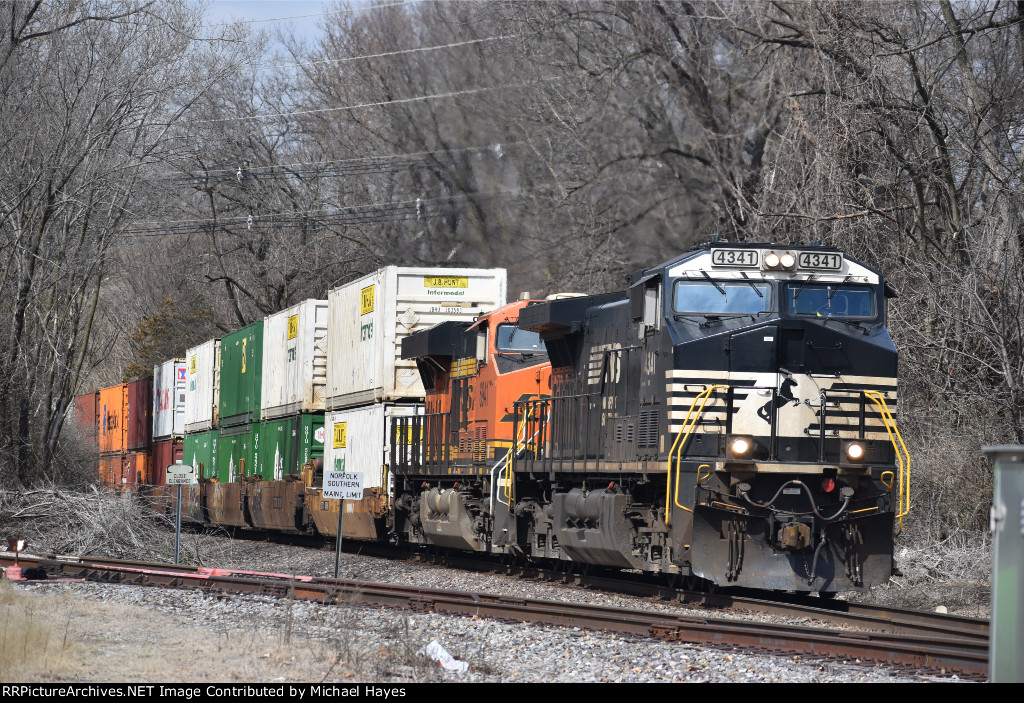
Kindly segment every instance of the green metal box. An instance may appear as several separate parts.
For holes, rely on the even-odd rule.
[[[222,428],[252,423],[260,420],[263,341],[263,320],[226,336],[221,339],[220,354],[219,422]]]
[[[221,483],[237,483],[241,476],[252,476],[260,473],[259,460],[259,446],[262,426],[258,423],[227,428],[221,428],[216,440],[216,453],[215,458],[216,474],[215,478]]]
[[[280,480],[287,475],[296,475],[300,472],[302,465],[311,459],[324,456],[324,414],[302,414],[263,422],[259,461],[260,473],[265,481]]]
[[[197,478],[215,478],[216,443],[218,433],[216,429],[210,431],[192,434],[186,434],[183,443],[183,463],[194,465]]]

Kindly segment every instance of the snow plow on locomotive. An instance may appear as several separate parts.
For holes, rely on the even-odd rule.
[[[625,293],[515,304],[519,334],[542,340],[551,365],[541,364],[539,351],[504,353],[484,315],[476,325],[431,329],[410,337],[403,352],[416,359],[428,391],[427,417],[409,422],[406,444],[394,441],[396,523],[410,542],[700,578],[719,585],[825,593],[865,589],[890,578],[895,527],[909,511],[909,458],[895,423],[898,354],[885,326],[885,300],[893,295],[880,273],[829,247],[714,243],[631,276]]]

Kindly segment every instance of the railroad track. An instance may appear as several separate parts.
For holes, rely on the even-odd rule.
[[[726,589],[711,593],[705,591],[670,586],[652,579],[649,575],[633,574],[613,569],[588,568],[580,571],[571,563],[559,564],[569,569],[532,565],[512,564],[491,558],[473,555],[405,549],[391,545],[358,542],[355,546],[347,545],[346,551],[392,560],[410,560],[463,570],[500,574],[524,579],[545,581],[643,598],[651,598],[719,611],[728,610],[786,617],[842,627],[922,637],[949,638],[977,638],[988,642],[989,620],[953,615],[942,615],[924,611],[823,598],[798,594],[761,592],[742,589]],[[319,537],[303,538],[302,545],[334,548],[334,540]],[[250,539],[269,539],[275,534],[255,531],[239,531],[233,538]],[[294,544],[295,535],[282,539],[285,543]]]
[[[987,671],[988,649],[987,628],[969,619],[891,608],[884,614],[875,606],[871,622],[886,629],[877,632],[861,625],[855,630],[757,622],[730,618],[685,615],[464,592],[288,575],[128,562],[116,560],[49,557],[21,557],[21,567],[42,567],[50,578],[68,578],[115,584],[197,589],[209,592],[286,597],[332,604],[358,604],[466,616],[485,617],[547,625],[587,628],[687,643],[880,663],[946,673],[955,672],[971,678],[984,678]],[[769,605],[788,617],[806,617],[820,621],[838,617],[849,624],[852,613],[776,603]],[[717,594],[698,594],[706,606],[758,609],[757,600]],[[0,566],[14,564],[13,556],[0,555]]]

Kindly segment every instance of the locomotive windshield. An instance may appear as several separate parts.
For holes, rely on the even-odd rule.
[[[788,283],[783,294],[785,312],[792,315],[823,317],[846,319],[872,319],[876,317],[875,293],[873,289],[867,286],[846,286],[834,284],[814,283]]]
[[[495,343],[498,351],[509,352],[545,353],[546,349],[538,333],[520,329],[515,324],[499,324],[497,330]]]
[[[696,281],[682,280],[675,283],[673,310],[678,313],[723,314],[755,314],[769,310],[771,302],[771,288],[769,283],[761,281]]]

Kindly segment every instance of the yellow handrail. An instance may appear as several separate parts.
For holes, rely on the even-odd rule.
[[[696,396],[684,420],[683,428],[681,429],[668,454],[668,473],[666,483],[666,504],[665,521],[666,525],[670,525],[671,508],[673,503],[678,507],[692,513],[692,509],[678,503],[678,489],[682,451],[689,437],[697,423],[711,394],[718,389],[728,389],[727,385],[714,385],[709,387]],[[672,495],[672,466],[673,454],[676,454],[676,468],[675,495]],[[702,401],[696,415],[692,414],[697,405],[698,401]]]
[[[910,455],[896,426],[895,420],[887,406],[884,396],[879,391],[863,390],[864,394],[874,402],[879,410],[895,452],[899,470],[899,482],[898,499],[899,511],[896,516],[899,521],[899,528],[902,532],[903,518],[910,512]]]
[[[528,441],[535,439],[541,428],[528,440],[526,439],[528,416],[533,414],[533,408],[523,407],[523,421],[520,426],[521,436],[514,437],[510,447],[503,460],[505,464],[497,473],[496,477],[500,494],[506,501],[503,505],[509,506],[514,499],[512,477],[514,456],[518,446],[521,442],[525,449]],[[492,468],[492,472],[500,464],[502,459]],[[506,477],[503,482],[502,475]],[[500,496],[497,502],[501,502]]]
[[[710,477],[712,473],[710,464],[701,464],[698,468],[697,480],[697,484],[700,485]],[[708,470],[706,474],[701,472],[704,468]]]

